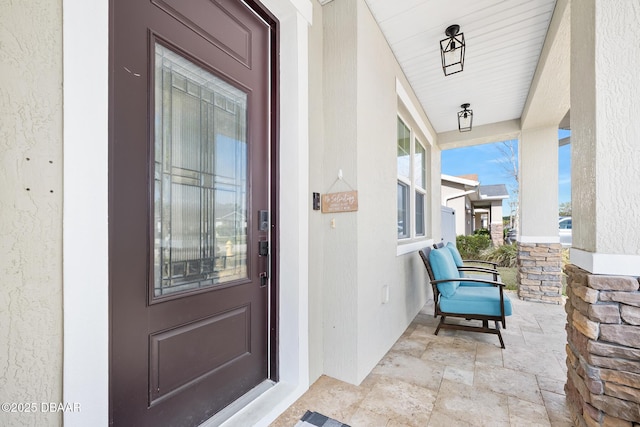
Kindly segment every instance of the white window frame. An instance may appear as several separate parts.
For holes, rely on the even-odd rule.
[[[409,229],[406,236],[398,236],[398,243],[401,244],[418,240],[422,241],[426,238],[428,230],[427,223],[427,201],[428,193],[427,188],[416,185],[416,145],[419,144],[424,150],[425,159],[424,160],[424,177],[425,187],[429,186],[429,177],[427,176],[429,151],[425,145],[421,141],[421,136],[417,134],[414,126],[412,126],[412,120],[408,120],[400,111],[396,117],[409,131],[410,148],[409,159],[409,177],[402,176],[397,170],[397,180],[398,184],[403,184],[409,188],[408,195]],[[417,234],[416,229],[417,222],[416,219],[416,198],[417,194],[423,195],[423,234]],[[396,154],[398,142],[396,137]]]
[[[425,237],[427,233],[427,202],[427,186],[429,181],[427,173],[428,169],[427,165],[428,153],[426,146],[421,141],[417,134],[413,139],[413,143],[412,148],[414,152],[412,156],[413,176],[413,184],[414,188],[413,197],[414,205],[413,214],[417,219],[417,195],[419,194],[423,196],[423,206],[422,213],[423,217],[422,224],[422,234],[418,233],[417,228],[418,222],[416,218],[412,223],[414,232],[416,238]],[[416,149],[418,145],[423,149],[424,154],[423,163],[419,165],[417,164]],[[420,185],[416,182],[417,178],[416,167],[425,168],[421,171],[423,175],[424,187]]]
[[[403,186],[408,190],[406,196],[407,207],[405,205],[406,230],[406,234],[397,236],[398,240],[403,240],[412,238],[412,229],[413,221],[412,208],[413,204],[412,199],[413,192],[412,188],[413,174],[413,142],[414,136],[409,125],[407,123],[400,115],[398,115],[396,124],[397,128],[396,136],[399,132],[400,122],[409,131],[409,147],[407,166],[408,168],[407,175],[401,174],[398,165],[398,148],[398,137],[396,137],[396,159],[398,190],[397,198],[399,199],[400,195],[400,187]],[[398,224],[400,220],[398,215],[397,222]]]
[[[432,226],[433,206],[431,206],[433,179],[431,175],[432,161],[432,149],[435,138],[429,127],[423,118],[424,116],[415,105],[420,105],[414,102],[415,97],[407,90],[408,84],[396,76],[396,92],[398,99],[398,113],[396,117],[402,119],[404,124],[411,124],[410,128],[415,132],[426,151],[425,167],[427,171],[426,177],[425,200],[425,235],[402,239],[397,239],[397,256],[405,255],[432,244],[434,239],[429,236],[433,233]],[[411,196],[415,199],[415,191]],[[397,151],[397,139],[395,142]]]

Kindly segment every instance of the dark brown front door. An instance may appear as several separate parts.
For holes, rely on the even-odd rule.
[[[269,370],[269,289],[267,245],[271,230],[269,219],[271,83],[273,26],[243,2],[235,0],[112,0],[110,30],[110,188],[109,193],[111,342],[110,423],[119,426],[195,426],[272,376]]]

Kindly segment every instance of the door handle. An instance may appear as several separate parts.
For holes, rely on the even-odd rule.
[[[267,286],[268,278],[268,274],[266,271],[260,273],[260,288],[265,287]]]
[[[259,241],[258,255],[264,259],[264,264],[263,271],[259,274],[260,280],[260,287],[266,287],[268,282],[269,274],[268,275],[269,263],[269,242],[266,240],[262,241]]]

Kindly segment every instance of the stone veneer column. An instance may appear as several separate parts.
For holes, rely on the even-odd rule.
[[[531,129],[523,129],[519,143],[520,159],[520,192],[518,250],[517,256],[519,297],[524,300],[558,304],[562,304],[562,293],[561,248],[558,230],[558,134],[557,125]]]
[[[504,227],[502,223],[498,223],[492,223],[491,226],[491,239],[494,246],[495,247],[502,246],[504,243],[504,236],[503,231]]]
[[[568,377],[565,389],[567,400],[575,426],[623,426],[630,427],[640,425],[640,285],[637,277],[594,275],[573,265],[567,265],[565,269],[567,276],[567,300],[565,307],[567,314],[567,357]]]
[[[558,304],[562,304],[562,264],[561,243],[525,243],[517,242],[517,262],[518,272],[517,276],[518,296],[523,300]]]

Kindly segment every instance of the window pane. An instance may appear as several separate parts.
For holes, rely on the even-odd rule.
[[[398,182],[398,225],[397,223],[398,237],[403,238],[409,237],[409,186],[401,182]]]
[[[398,176],[409,179],[410,175],[410,129],[398,118],[397,152],[397,160]]]
[[[426,189],[426,153],[425,149],[417,139],[415,142],[414,173],[415,173],[414,180],[415,185],[423,189]]]
[[[155,44],[155,97],[154,238],[154,293],[155,297],[207,287],[247,277],[246,262],[247,151],[246,142],[246,113],[247,95],[204,69],[162,46]]]
[[[425,236],[425,218],[424,214],[425,210],[424,202],[425,198],[423,193],[416,193],[416,199],[415,197],[416,205],[415,219],[416,225],[416,236]]]

